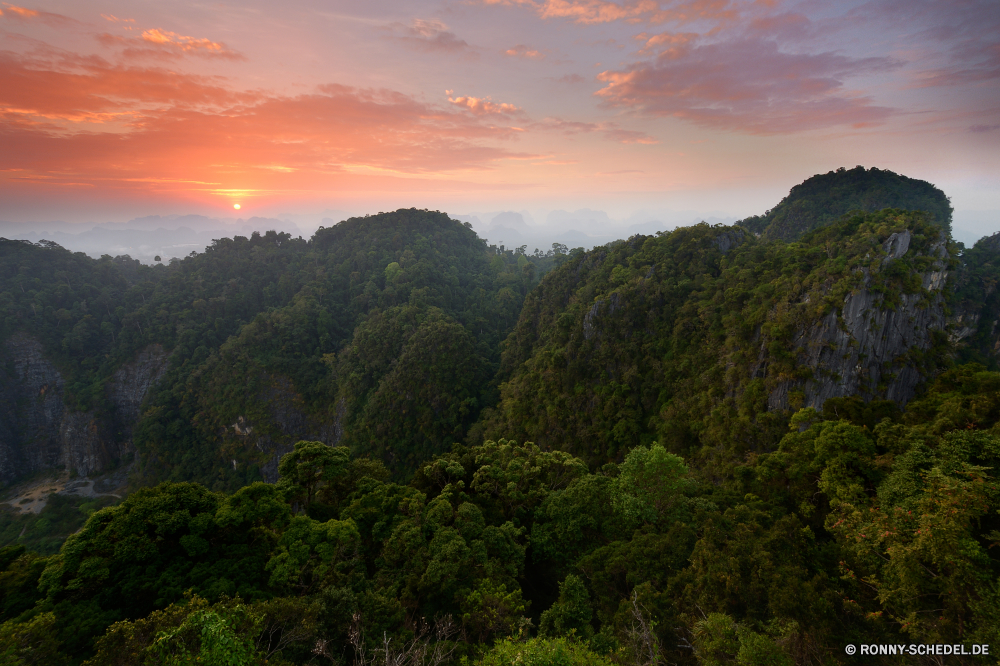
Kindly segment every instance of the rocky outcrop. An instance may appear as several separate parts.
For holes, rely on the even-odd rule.
[[[167,356],[161,345],[155,344],[142,350],[133,361],[123,366],[116,371],[107,390],[109,400],[114,409],[114,420],[118,439],[131,443],[132,429],[139,419],[141,405],[150,390],[163,376],[167,369]]]
[[[742,244],[746,238],[745,234],[740,229],[729,229],[719,234],[713,241],[718,250],[722,253],[725,254],[732,249]]]
[[[877,398],[892,400],[903,406],[913,397],[917,386],[924,378],[915,356],[931,348],[935,331],[951,330],[953,335],[963,333],[947,317],[944,290],[948,276],[944,236],[930,247],[928,254],[934,260],[929,269],[922,273],[922,291],[899,294],[891,305],[886,303],[885,294],[873,289],[868,267],[860,270],[863,276],[861,287],[847,295],[841,307],[829,313],[814,325],[798,332],[793,341],[798,363],[811,371],[811,380],[783,382],[769,394],[768,410],[781,410],[797,406],[820,408],[830,398],[857,395],[866,400]],[[892,234],[883,244],[883,266],[906,255],[910,249],[911,233],[905,231]]]
[[[0,350],[4,362],[0,371],[0,483],[8,484],[35,473],[48,470],[90,475],[106,470],[132,450],[131,431],[139,415],[139,407],[152,385],[161,378],[166,368],[166,354],[158,344],[142,351],[134,361],[122,367],[108,384],[110,413],[81,412],[69,409],[65,403],[65,381],[56,367],[45,358],[42,347],[37,341],[24,334],[16,334],[7,340]]]

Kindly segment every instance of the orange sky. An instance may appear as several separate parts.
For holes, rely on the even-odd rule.
[[[957,210],[1000,211],[1000,2],[950,1],[799,2],[706,0],[610,2],[602,0],[476,0],[417,2],[156,3],[101,1],[0,6],[0,220],[120,221],[138,215],[177,213],[221,214],[239,202],[245,216],[338,209],[375,212],[406,205],[458,212],[498,209],[602,208],[622,217],[639,208],[685,208],[740,216],[763,211],[805,177],[841,166],[877,166],[934,182],[952,196]]]

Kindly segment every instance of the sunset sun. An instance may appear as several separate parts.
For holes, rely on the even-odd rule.
[[[233,208],[237,210],[239,210],[241,207],[242,206],[238,203],[234,204],[233,203]]]

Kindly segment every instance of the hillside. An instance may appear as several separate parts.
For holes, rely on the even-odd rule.
[[[822,408],[831,397],[905,406],[923,381],[949,365],[962,335],[957,331],[957,299],[947,280],[961,262],[949,253],[945,233],[922,214],[889,209],[872,214],[857,214],[810,233],[795,244],[767,243],[733,227],[699,225],[652,237],[637,237],[577,257],[547,276],[529,296],[503,354],[500,403],[486,413],[480,432],[486,437],[509,436],[572,452],[595,465],[618,459],[632,446],[658,441],[672,452],[702,460],[738,460],[748,453],[771,449],[785,432],[789,415],[801,407]]]
[[[925,212],[930,221],[950,233],[952,213],[950,202],[943,192],[928,182],[909,178],[884,169],[858,167],[848,170],[843,168],[823,174],[816,175],[793,187],[788,195],[763,215],[749,217],[737,223],[765,240],[795,241],[811,230],[831,224],[842,216],[852,211],[871,212],[892,208]]]
[[[304,436],[348,443],[359,451],[378,450],[399,459],[392,469],[407,474],[418,458],[445,451],[462,438],[487,398],[501,342],[515,323],[525,294],[559,256],[527,256],[485,245],[470,229],[438,212],[403,210],[344,221],[307,241],[276,232],[216,240],[205,252],[168,265],[144,266],[126,257],[93,260],[55,245],[0,240],[3,375],[0,382],[5,408],[0,410],[0,481],[8,483],[47,469],[87,475],[111,469],[137,456],[143,480],[197,480],[216,488],[236,488],[256,479],[276,480],[278,457]],[[396,414],[399,426],[387,447],[385,433],[373,440],[371,412]],[[446,416],[427,418],[425,403]],[[396,331],[391,341],[384,337],[386,326]]]

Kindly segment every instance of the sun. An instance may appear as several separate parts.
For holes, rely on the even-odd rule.
[[[233,203],[233,208],[237,210],[239,210],[241,207],[242,206],[238,203],[234,204]]]

